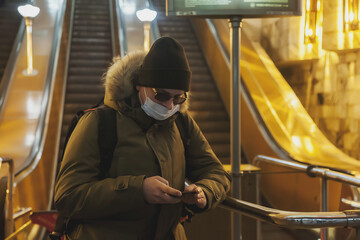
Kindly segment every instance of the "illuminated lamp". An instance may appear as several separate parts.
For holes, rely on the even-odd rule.
[[[145,8],[146,9],[136,11],[136,15],[140,21],[142,21],[144,24],[144,49],[145,51],[149,51],[150,41],[150,23],[156,18],[157,14],[157,12],[156,11]]]
[[[343,0],[343,31],[345,32],[359,30],[359,18],[360,20],[359,13],[359,5],[360,1],[358,0]]]
[[[24,17],[26,26],[27,46],[27,69],[23,71],[23,74],[28,76],[32,76],[37,74],[37,70],[33,69],[33,64],[32,43],[32,24],[33,18],[34,18],[39,14],[40,10],[38,7],[33,6],[29,4],[25,4],[27,5],[19,6],[18,8],[18,12]]]
[[[320,0],[306,0],[305,13],[305,24],[304,43],[307,44],[315,44],[317,41],[319,34],[319,28],[320,6]]]

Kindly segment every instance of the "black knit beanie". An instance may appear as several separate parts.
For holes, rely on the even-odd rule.
[[[136,85],[138,85],[155,88],[177,89],[180,90],[189,91],[191,77],[191,73],[187,58],[184,49],[178,41],[170,37],[161,37],[153,43],[153,44],[145,58],[139,73],[139,77],[136,82]]]

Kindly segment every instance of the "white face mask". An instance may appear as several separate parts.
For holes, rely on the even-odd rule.
[[[147,115],[157,120],[164,120],[170,117],[180,110],[180,106],[179,104],[175,105],[172,109],[169,110],[169,109],[153,101],[149,98],[147,97],[146,92],[144,87],[144,91],[146,99],[144,103],[141,106],[141,107]]]

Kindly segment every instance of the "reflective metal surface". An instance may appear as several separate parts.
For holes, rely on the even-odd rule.
[[[52,79],[55,73],[54,69],[56,66],[56,57],[58,53],[59,36],[61,36],[61,30],[62,24],[61,17],[64,0],[59,1],[49,0],[42,0],[35,3],[41,10],[40,14],[34,19],[33,26],[33,32],[34,68],[38,70],[38,74],[34,76],[25,76],[21,73],[26,67],[26,39],[23,39],[13,77],[6,103],[0,118],[0,136],[7,136],[0,139],[0,155],[5,156],[9,156],[14,159],[16,179],[16,183],[24,177],[36,166],[36,162],[40,159],[41,151],[39,156],[38,154],[44,142],[42,137],[46,132],[46,125],[48,109],[48,103],[51,98]],[[22,175],[18,175],[21,171]]]
[[[7,66],[4,72],[2,80],[0,80],[0,117],[1,115],[3,106],[7,96],[9,85],[11,84],[11,80],[13,76],[14,72],[14,67],[15,67],[19,52],[21,44],[23,40],[24,33],[25,29],[25,25],[24,21],[22,21],[19,27],[18,33],[14,42],[8,61]]]
[[[281,227],[292,228],[317,228],[340,227],[360,227],[360,210],[356,210],[339,212],[302,212],[286,211],[270,208],[229,197],[228,197],[222,202],[221,207],[225,208],[232,211],[236,211],[242,214],[271,223],[278,225]]]
[[[315,176],[329,179],[343,183],[345,183],[356,186],[360,187],[360,179],[356,177],[349,174],[343,173],[337,171],[331,170],[327,168],[315,166],[313,167],[309,167],[309,165],[304,164],[280,159],[264,156],[259,155],[254,159],[254,163],[263,162],[267,162],[278,165],[283,166],[294,169],[304,171],[302,172],[307,172],[311,173],[311,175]]]
[[[8,176],[7,183],[6,198],[4,208],[5,215],[4,213],[5,222],[4,225],[5,237],[10,235],[13,231],[14,226],[13,213],[13,196],[14,176],[14,161],[10,158],[5,157],[3,158],[0,157],[0,168],[2,168],[3,164],[4,164],[8,165],[8,169],[7,178]]]

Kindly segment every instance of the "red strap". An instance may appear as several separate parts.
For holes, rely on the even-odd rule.
[[[57,216],[58,218],[58,213],[54,211],[43,211],[39,212],[33,212],[30,217],[32,223],[37,224],[41,226],[46,228],[49,232],[53,232],[56,224]]]

